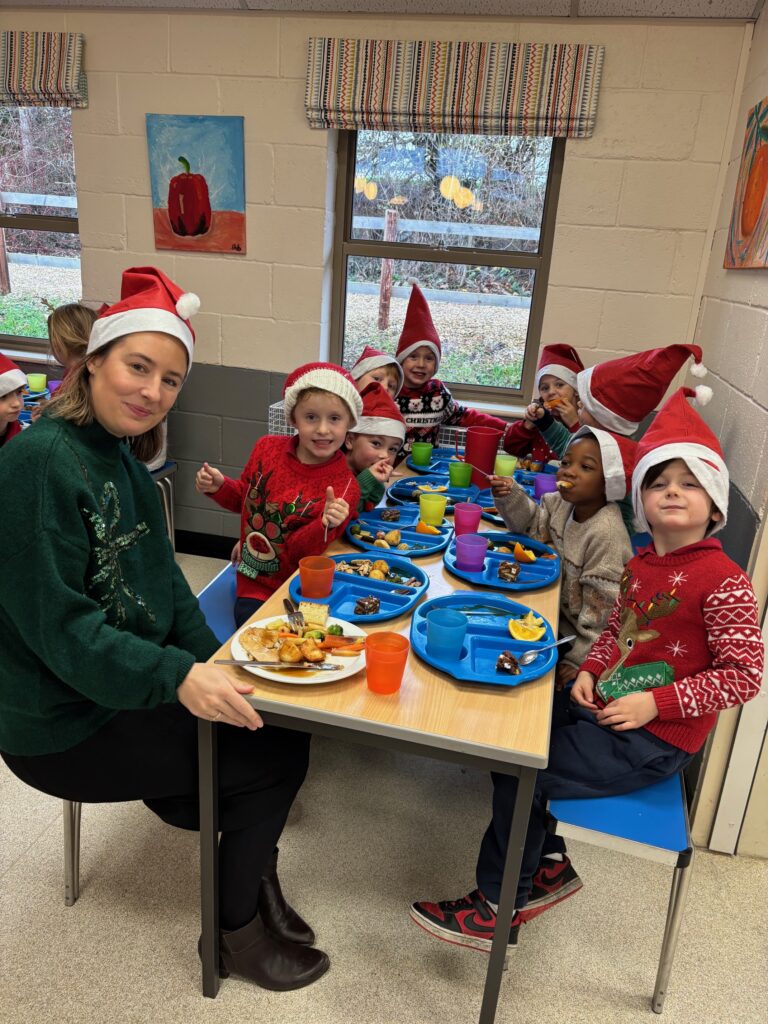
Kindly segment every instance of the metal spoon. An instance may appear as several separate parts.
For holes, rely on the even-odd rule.
[[[555,642],[536,649],[528,650],[516,658],[520,666],[526,666],[530,664],[542,653],[563,644],[571,641],[575,639],[575,635],[570,635]]]

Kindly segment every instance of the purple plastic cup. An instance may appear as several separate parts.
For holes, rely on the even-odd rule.
[[[470,533],[456,537],[456,567],[462,570],[470,572],[480,572],[484,569],[485,558],[488,546],[488,538],[474,533]]]
[[[536,499],[540,499],[545,493],[549,493],[557,491],[557,479],[556,474],[548,473],[541,473],[535,475],[533,483],[534,493]]]
[[[454,504],[454,524],[455,532],[457,537],[463,535],[477,532],[482,513],[482,507],[474,503],[468,502]]]
[[[61,386],[62,382],[63,381],[55,379],[53,380],[49,380],[48,384],[48,388],[51,395]]]

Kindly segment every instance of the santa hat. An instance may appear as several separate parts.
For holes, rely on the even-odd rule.
[[[701,350],[699,346],[688,344],[673,344],[605,362],[580,372],[577,379],[577,388],[582,405],[602,426],[612,431],[626,435],[633,433],[644,418],[656,408],[677,373],[689,357],[694,357],[695,365],[690,369],[694,376],[703,377],[707,371],[701,363]]]
[[[578,373],[584,369],[583,364],[577,352],[570,345],[562,344],[552,344],[544,347],[541,352],[535,376],[534,388],[538,390],[541,379],[546,374],[555,376],[576,389]]]
[[[605,492],[607,501],[619,501],[629,493],[637,452],[637,442],[605,430],[589,426],[583,426],[570,437],[568,448],[581,437],[593,436],[600,447],[605,485]]]
[[[183,343],[188,355],[188,373],[192,362],[195,336],[188,319],[197,313],[200,307],[200,299],[193,293],[185,293],[159,269],[151,267],[129,268],[122,273],[121,300],[110,306],[103,306],[91,330],[87,351],[88,356],[114,340],[135,332],[160,332],[173,336]]]
[[[27,385],[27,380],[26,376],[17,365],[0,352],[0,398],[16,390],[20,387]]]
[[[439,365],[441,357],[441,342],[433,322],[427,302],[422,292],[417,284],[413,284],[404,322],[397,348],[396,357],[400,364],[419,347],[426,346],[434,353],[436,360],[436,370]]]
[[[398,384],[395,394],[398,394],[404,383],[404,377],[402,368],[394,355],[385,353],[370,346],[366,346],[360,357],[350,370],[351,376],[358,382],[363,376],[377,369],[384,367],[391,367],[396,371],[398,378]]]
[[[701,417],[685,399],[695,398],[698,404],[707,404],[708,399],[701,401],[701,391],[710,392],[708,388],[691,389],[683,386],[675,392],[660,410],[638,445],[638,456],[632,479],[632,498],[636,519],[642,530],[650,531],[643,507],[641,493],[643,481],[650,468],[669,460],[682,459],[710,497],[723,519],[711,524],[707,532],[707,537],[723,528],[727,520],[729,489],[729,475],[718,439]]]
[[[372,435],[382,435],[388,437],[395,437],[404,443],[406,432],[406,424],[396,404],[385,389],[377,382],[372,382],[366,386],[361,394],[362,402],[362,415],[351,432]]]
[[[362,400],[353,379],[348,371],[335,364],[322,362],[315,362],[302,365],[291,373],[286,379],[283,392],[285,417],[290,422],[292,413],[301,392],[310,388],[316,388],[337,395],[347,405],[352,417],[352,429],[362,414]]]

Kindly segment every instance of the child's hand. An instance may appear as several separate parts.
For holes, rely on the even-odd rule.
[[[350,508],[348,503],[342,498],[335,498],[333,488],[329,486],[327,489],[325,506],[322,517],[322,522],[325,527],[335,528],[343,523],[348,517],[350,513]]]
[[[372,475],[381,483],[387,483],[389,480],[393,471],[393,466],[385,459],[381,459],[368,468]]]
[[[580,706],[584,707],[597,712],[597,706],[594,702],[594,690],[595,680],[591,673],[584,671],[579,671],[570,693],[570,699]]]
[[[493,496],[497,498],[506,496],[511,493],[513,485],[513,477],[503,477],[492,475],[489,478],[491,489]]]
[[[241,555],[241,542],[237,541],[233,547],[230,555],[230,559],[231,563],[235,565],[239,564]]]
[[[596,717],[599,724],[608,726],[617,731],[623,731],[640,728],[657,717],[658,711],[652,692],[643,692],[630,694],[611,702],[603,709],[598,711]]]
[[[535,425],[536,421],[544,416],[545,412],[544,408],[537,402],[533,402],[528,405],[525,411],[525,418],[526,424],[530,424],[529,429],[531,429]]]
[[[560,395],[560,403],[554,413],[566,427],[570,428],[579,421],[577,398],[571,401]]]
[[[557,664],[555,675],[555,684],[556,690],[561,691],[570,683],[577,678],[578,669],[566,661],[562,661]]]
[[[217,492],[224,483],[224,475],[217,469],[211,466],[206,462],[198,471],[195,478],[195,487],[198,492],[211,494]]]

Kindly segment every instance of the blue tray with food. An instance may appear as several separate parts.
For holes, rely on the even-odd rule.
[[[331,616],[351,622],[373,623],[395,618],[410,611],[428,589],[429,579],[426,573],[406,558],[378,552],[364,558],[358,558],[348,553],[332,556],[338,567],[334,575],[331,593],[328,598],[310,600],[329,606]],[[292,580],[289,587],[290,598],[297,604],[303,600],[298,573]]]
[[[456,544],[454,536],[444,553],[444,564],[449,573],[476,585],[515,591],[538,589],[549,585],[559,578],[561,569],[560,558],[553,549],[524,535],[494,532],[479,534],[489,540],[489,546],[482,571],[472,572],[456,566]]]
[[[480,489],[474,485],[464,488],[450,486],[448,474],[436,474],[412,477],[408,477],[395,481],[389,488],[387,492],[387,498],[397,504],[418,503],[421,493],[444,493],[447,499],[446,513],[451,513],[454,502],[472,502]]]
[[[558,652],[556,648],[543,651],[527,666],[520,666],[517,659],[525,652],[554,643],[556,639],[551,624],[527,606],[510,600],[502,594],[479,595],[472,591],[459,591],[421,603],[413,614],[410,635],[411,648],[424,661],[460,681],[505,686],[514,686],[538,678],[555,667]],[[427,615],[438,607],[460,611],[468,618],[467,630],[459,657],[449,659],[430,653],[427,643]]]
[[[433,449],[430,462],[426,465],[419,465],[414,462],[410,453],[406,460],[406,464],[417,473],[445,475],[449,472],[448,468],[450,461],[456,461],[457,457],[457,453],[453,448],[443,447],[437,447]],[[459,449],[458,454],[462,459],[464,454],[463,449]]]
[[[420,523],[419,508],[401,506],[396,508],[377,508],[369,512],[362,513],[350,523],[345,532],[346,538],[357,547],[372,553],[387,552],[400,557],[411,558],[422,557],[442,551],[447,545],[453,530],[452,526],[445,518],[440,527],[431,527]]]

